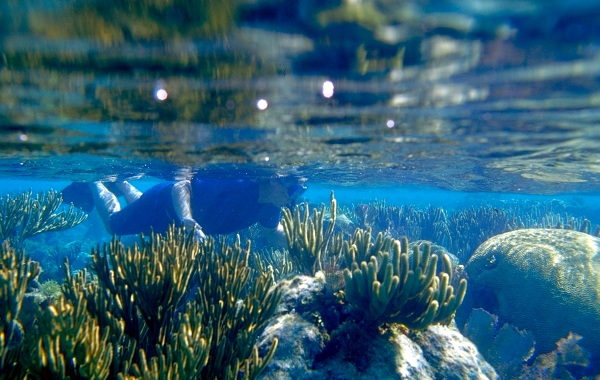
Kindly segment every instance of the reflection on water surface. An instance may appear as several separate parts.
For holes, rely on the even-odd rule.
[[[600,8],[588,1],[571,7],[559,2],[520,2],[518,6],[505,7],[502,2],[455,2],[327,1],[158,1],[33,0],[23,3],[9,0],[2,6],[0,92],[0,138],[3,176],[29,176],[59,179],[91,179],[125,172],[171,178],[179,166],[209,172],[235,168],[248,171],[297,169],[320,181],[381,184],[422,184],[469,191],[531,192],[596,191],[600,167],[597,78],[600,67],[596,22]],[[322,93],[326,83],[332,83],[331,93]]]

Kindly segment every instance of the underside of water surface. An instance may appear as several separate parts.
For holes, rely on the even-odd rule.
[[[597,22],[599,11],[592,1],[571,7],[559,2],[523,1],[515,9],[495,1],[459,4],[452,2],[324,1],[257,1],[195,2],[183,0],[119,2],[41,0],[24,2],[8,1],[2,5],[0,79],[0,174],[5,177],[83,180],[144,176],[170,179],[195,173],[209,176],[266,175],[295,169],[316,182],[359,186],[382,185],[421,185],[452,190],[527,193],[596,192],[600,169],[597,90],[600,67]]]

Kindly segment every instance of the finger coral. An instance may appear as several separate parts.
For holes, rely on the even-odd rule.
[[[366,319],[378,324],[387,323],[400,323],[411,329],[423,329],[432,323],[449,322],[466,294],[466,279],[461,279],[456,292],[452,285],[452,266],[448,256],[444,255],[444,271],[436,276],[437,255],[431,255],[429,245],[421,252],[417,246],[413,247],[412,256],[409,260],[408,241],[405,237],[400,241],[394,240],[391,251],[379,250],[374,254],[365,252],[359,255],[369,261],[353,261],[350,269],[344,269],[345,285],[345,299],[358,309],[363,311]],[[387,244],[381,243],[382,248]]]
[[[309,218],[309,209],[306,203],[304,207],[304,213],[302,214],[298,206],[292,211],[286,208],[283,209],[283,225],[289,248],[290,253],[290,257],[293,261],[295,266],[301,273],[308,274],[313,274],[322,269],[323,258],[328,251],[328,245],[333,234],[337,213],[337,204],[332,191],[331,196],[330,219],[326,228],[324,224],[325,206],[323,205],[320,210],[313,209],[313,216]]]

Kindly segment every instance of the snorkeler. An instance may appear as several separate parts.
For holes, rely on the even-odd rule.
[[[202,240],[206,234],[228,234],[258,223],[261,232],[270,246],[283,247],[287,244],[281,223],[281,207],[291,207],[297,198],[306,190],[305,179],[291,176],[260,180],[242,179],[203,179],[197,178],[176,182],[166,182],[158,184],[143,193],[127,182],[104,183],[96,182],[88,184],[74,183],[63,190],[62,194],[64,203],[71,203],[90,212],[92,200],[108,232],[120,235],[155,232],[164,233],[172,223],[194,231],[196,240]],[[117,193],[125,198],[127,205],[122,208],[117,198]]]

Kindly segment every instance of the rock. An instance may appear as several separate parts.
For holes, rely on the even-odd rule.
[[[498,375],[492,366],[488,364],[479,352],[476,346],[461,334],[455,326],[432,325],[422,332],[415,335],[414,341],[420,346],[423,351],[423,356],[432,367],[435,368],[435,379],[457,379],[497,379]]]
[[[316,303],[315,299],[325,289],[325,278],[323,272],[319,272],[313,277],[300,275],[288,280],[281,281],[278,285],[282,290],[282,298],[275,314],[294,312],[298,309],[298,312],[302,312],[304,306]]]
[[[567,336],[572,332],[583,336],[581,346],[591,351],[598,361],[600,354],[600,238],[571,230],[553,229],[522,229],[495,236],[479,246],[465,267],[469,277],[469,286],[474,295],[475,302],[483,302],[481,294],[486,294],[487,309],[502,320],[533,333],[536,343],[536,354],[547,353],[554,349],[558,340]]]
[[[321,351],[324,346],[324,338],[317,327],[303,319],[299,314],[292,312],[275,317],[265,329],[259,340],[259,347],[264,353],[276,336],[279,342],[274,356],[261,376],[264,379],[292,380],[307,379],[316,379],[311,374],[311,368],[317,354]]]
[[[283,293],[282,301],[277,312],[259,338],[259,346],[262,353],[266,352],[276,336],[280,342],[273,358],[261,375],[262,379],[284,380],[367,379],[497,379],[496,373],[478,352],[474,344],[460,334],[455,327],[433,326],[422,332],[411,332],[398,325],[376,327],[354,319],[335,295],[329,294],[322,273],[315,277],[301,276],[280,283]]]

